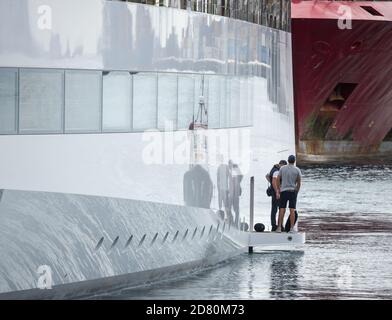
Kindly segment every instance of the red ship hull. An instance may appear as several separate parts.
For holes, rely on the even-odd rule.
[[[332,162],[352,160],[392,160],[392,2],[342,2],[320,1],[292,1],[292,34],[294,97],[296,124],[297,151],[299,160],[303,162]],[[351,14],[352,20],[347,20],[348,14]]]

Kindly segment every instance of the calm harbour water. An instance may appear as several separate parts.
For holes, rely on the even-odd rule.
[[[392,167],[361,166],[363,167],[336,167],[303,169],[303,187],[299,200],[300,219],[299,230],[307,232],[307,244],[299,251],[259,251],[251,255],[243,254],[225,263],[208,270],[148,286],[114,292],[93,298],[114,299],[392,299]]]

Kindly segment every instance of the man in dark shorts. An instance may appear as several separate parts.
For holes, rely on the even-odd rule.
[[[301,186],[301,173],[300,169],[295,166],[296,159],[294,155],[290,155],[288,159],[288,165],[281,167],[278,176],[279,177],[277,180],[278,188],[276,196],[279,201],[279,213],[278,226],[275,232],[281,232],[282,230],[283,220],[285,215],[287,204],[289,204],[290,214],[290,225],[291,227],[290,232],[294,232],[293,228],[295,224],[295,212],[296,208],[297,196]]]

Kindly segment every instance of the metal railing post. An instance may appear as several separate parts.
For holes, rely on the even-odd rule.
[[[250,211],[249,228],[249,232],[251,232],[253,231],[254,221],[254,178],[253,175],[250,179]],[[249,253],[253,253],[253,247],[249,246],[248,251]]]

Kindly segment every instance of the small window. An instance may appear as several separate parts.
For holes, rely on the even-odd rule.
[[[103,77],[103,131],[109,132],[126,131],[131,131],[132,105],[132,76],[127,72],[104,72]]]
[[[220,119],[219,124],[220,122],[220,128],[225,128],[229,127],[229,120],[230,112],[229,108],[230,104],[229,84],[230,84],[229,80],[225,77],[220,78],[220,90],[221,94],[220,99],[220,106],[219,115]]]
[[[259,53],[260,57],[260,61],[265,64],[270,64],[270,52],[268,47],[264,46],[260,46]]]
[[[158,79],[158,128],[161,129],[176,130],[177,116],[178,93],[177,91],[177,75],[169,74],[159,74]]]
[[[195,84],[194,101],[194,114],[196,119],[199,111],[200,105],[200,100],[202,96],[204,99],[204,103],[206,103],[206,84],[204,80],[204,76],[200,75],[193,75],[195,80]]]
[[[240,114],[239,125],[242,126],[247,126],[248,122],[249,114],[249,108],[250,98],[248,90],[248,84],[249,80],[245,77],[240,79]]]
[[[371,6],[361,6],[361,8],[365,10],[369,13],[374,16],[384,16],[374,8]]]
[[[0,69],[0,134],[9,134],[16,133],[17,129],[16,123],[17,115],[17,70],[11,69]]]
[[[100,131],[101,113],[102,89],[101,86],[102,76],[102,72],[94,71],[66,71],[65,78],[65,85],[66,89],[65,96],[65,128],[66,132],[96,132]]]
[[[220,114],[221,96],[222,98],[221,89],[221,76],[206,76],[205,79],[207,91],[207,100],[208,120],[208,124],[209,128],[220,128]]]
[[[133,129],[137,131],[152,129],[157,127],[157,73],[139,73],[134,75],[134,79],[133,110]]]
[[[57,70],[23,69],[21,68],[19,81],[20,91],[20,115],[19,124],[20,132],[25,133],[58,133],[62,132],[63,116],[63,99],[64,95],[63,88],[63,70]]]
[[[240,90],[241,92],[240,85],[240,78],[238,77],[231,77],[230,80],[230,87],[229,85],[230,91],[229,95],[230,97],[230,120],[229,127],[239,127],[240,125]]]
[[[188,129],[192,121],[194,113],[195,95],[195,75],[179,75],[178,78],[178,129]]]

